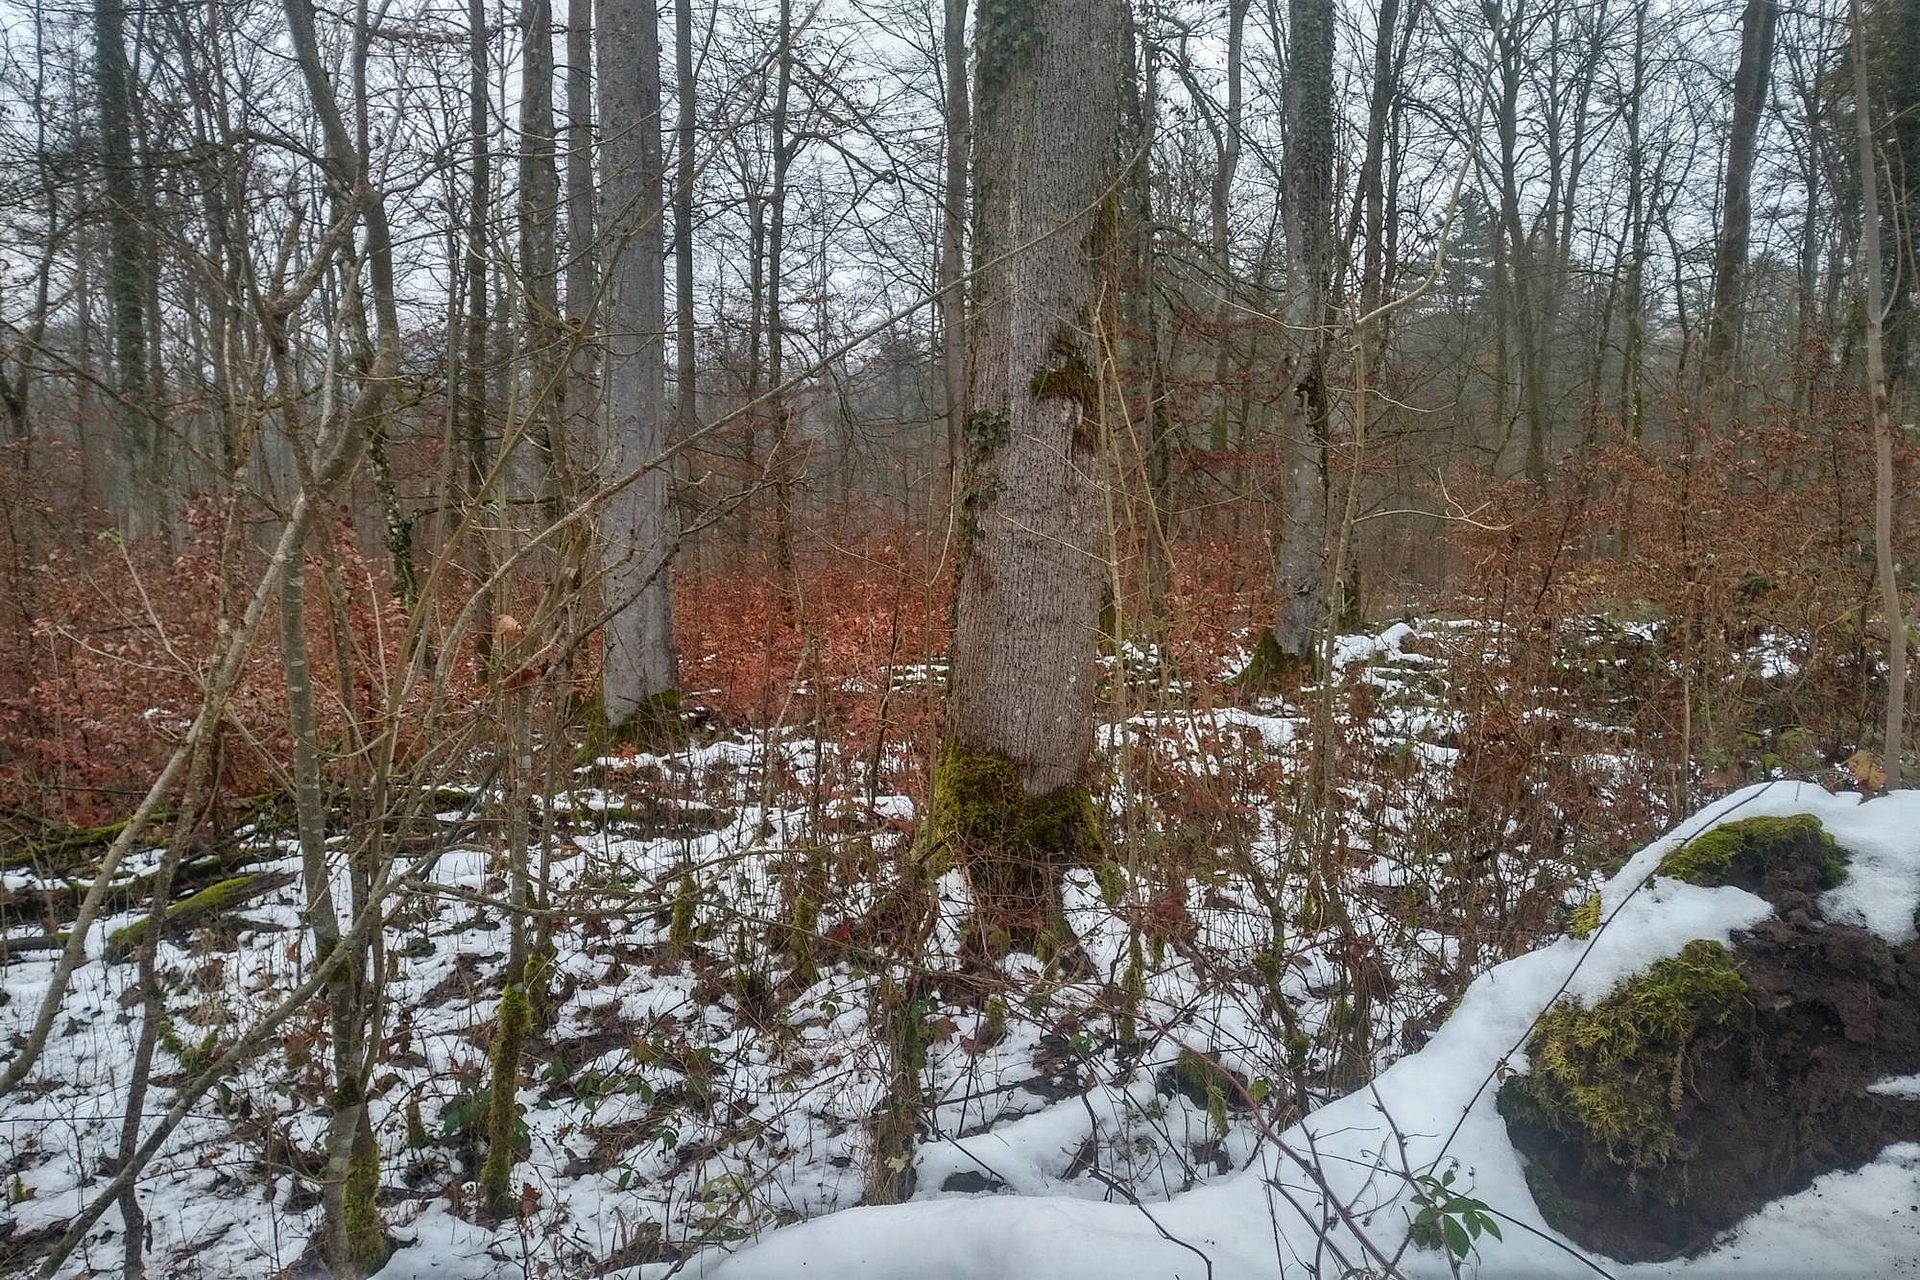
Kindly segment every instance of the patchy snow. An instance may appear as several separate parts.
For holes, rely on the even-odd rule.
[[[1065,980],[1011,958],[999,1037],[982,1003],[943,992],[927,1011],[926,1133],[916,1152],[917,1199],[894,1209],[862,1209],[869,1122],[888,1075],[869,1012],[886,971],[861,950],[866,923],[911,837],[916,808],[891,749],[872,799],[846,797],[850,763],[798,735],[714,741],[668,757],[606,757],[554,798],[553,892],[582,913],[556,933],[554,1020],[519,1091],[530,1149],[514,1170],[532,1211],[497,1230],[472,1222],[472,1154],[459,1138],[482,1084],[508,939],[490,900],[504,895],[502,855],[476,845],[490,794],[442,814],[444,848],[388,921],[388,1040],[373,1085],[386,1226],[400,1246],[382,1279],[491,1280],[542,1274],[793,1276],[1205,1276],[1257,1276],[1371,1266],[1355,1229],[1394,1253],[1405,1233],[1410,1176],[1457,1165],[1459,1188],[1537,1228],[1488,1083],[1560,985],[1587,997],[1695,936],[1725,936],[1766,910],[1748,894],[1644,880],[1666,848],[1723,814],[1817,812],[1856,860],[1828,908],[1895,938],[1912,935],[1920,798],[1904,792],[1868,803],[1790,783],[1736,794],[1642,853],[1604,887],[1607,924],[1588,944],[1562,939],[1486,973],[1506,952],[1466,933],[1463,878],[1495,913],[1527,898],[1535,922],[1500,945],[1525,947],[1599,884],[1572,844],[1459,846],[1445,783],[1463,755],[1455,694],[1404,625],[1339,642],[1357,712],[1339,724],[1381,768],[1335,779],[1344,939],[1326,922],[1281,798],[1305,776],[1316,730],[1296,707],[1160,709],[1100,729],[1108,805],[1155,859],[1113,899],[1090,871],[1069,874],[1064,901],[1092,972]],[[290,1022],[279,1045],[202,1103],[143,1180],[154,1274],[191,1278],[282,1273],[299,1264],[320,1217],[310,1181],[291,1170],[319,1148],[324,1120],[325,1017],[316,1011]],[[0,1107],[0,1176],[12,1183],[0,1245],[58,1229],[102,1183],[101,1157],[115,1149],[138,1011],[125,1005],[134,967],[100,962],[106,934],[136,911],[98,924],[43,1063]],[[237,933],[196,932],[161,949],[175,1040],[161,1052],[155,1107],[202,1043],[227,1044],[313,963],[296,886],[249,904]],[[1823,1183],[1755,1220],[1740,1237],[1809,1251],[1870,1221],[1852,1195],[1896,1225],[1912,1222],[1914,1152],[1891,1152],[1874,1166]],[[1338,1028],[1351,1013],[1353,955],[1356,945],[1383,985],[1368,1014],[1372,1035],[1346,1078],[1365,1078],[1417,1043],[1467,976],[1482,974],[1423,1050],[1388,1067],[1369,1090],[1332,1102]],[[833,871],[816,974],[797,977],[781,930],[814,858]],[[1167,1082],[1186,1049],[1234,1071],[1263,1102],[1222,1115]],[[5,964],[0,1045],[27,1025],[53,967],[52,953],[21,952]],[[1483,1275],[1554,1275],[1570,1256],[1513,1226],[1477,1263]],[[941,880],[932,965],[956,968],[967,885],[956,872]],[[1630,773],[1632,742],[1575,740],[1600,794]],[[107,1213],[64,1274],[111,1270],[118,1262],[117,1213]],[[1122,1045],[1116,999],[1137,964],[1139,1044]],[[683,955],[667,946],[670,919],[687,884],[694,945]],[[255,866],[298,868],[283,840],[261,833]],[[1448,1274],[1440,1255],[1408,1251],[1397,1265],[1410,1275]],[[1920,1251],[1886,1227],[1883,1256]],[[938,668],[899,668],[891,678],[933,678]],[[408,1135],[411,1106],[429,1141]]]
[[[1471,1270],[1482,1277],[1920,1275],[1920,1146],[1896,1144],[1863,1169],[1829,1175],[1749,1219],[1719,1247],[1698,1259],[1630,1267],[1589,1257],[1548,1228],[1534,1204],[1492,1097],[1501,1072],[1525,1068],[1523,1045],[1534,1019],[1562,992],[1591,1000],[1697,937],[1721,940],[1769,915],[1767,903],[1736,888],[1699,888],[1652,874],[1666,853],[1723,818],[1814,812],[1854,855],[1854,875],[1828,902],[1893,939],[1911,936],[1920,887],[1920,791],[1899,792],[1864,804],[1805,783],[1751,787],[1710,806],[1635,856],[1603,889],[1603,925],[1586,942],[1565,938],[1497,967],[1473,983],[1456,1011],[1423,1050],[1400,1060],[1366,1088],[1322,1108],[1260,1148],[1254,1166],[1232,1180],[1147,1207],[1019,1196],[945,1200],[839,1214],[778,1232],[752,1249],[690,1272],[723,1280],[768,1280],[817,1273],[847,1280],[912,1275],[954,1280],[1018,1275],[1128,1280],[1210,1274],[1215,1278],[1336,1273],[1390,1259],[1407,1276],[1451,1275],[1445,1255],[1404,1247],[1416,1176],[1454,1170],[1458,1187],[1503,1216],[1504,1240],[1480,1239]],[[1038,1119],[1022,1122],[1039,1150],[1052,1149],[1060,1136]],[[1011,1127],[1000,1132],[1007,1166],[1026,1169]]]

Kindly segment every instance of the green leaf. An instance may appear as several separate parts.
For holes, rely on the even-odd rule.
[[[1455,1257],[1464,1259],[1471,1250],[1471,1243],[1467,1233],[1458,1220],[1447,1216],[1442,1222],[1445,1238],[1449,1248]]]

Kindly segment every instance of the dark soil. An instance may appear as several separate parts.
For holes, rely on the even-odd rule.
[[[1734,938],[1734,964],[1749,988],[1734,1023],[1698,1040],[1688,1053],[1685,1086],[1676,1120],[1673,1158],[1663,1167],[1636,1170],[1613,1162],[1579,1141],[1544,1127],[1503,1089],[1502,1106],[1514,1144],[1529,1159],[1528,1182],[1547,1221],[1584,1248],[1624,1262],[1662,1261],[1704,1250],[1721,1234],[1767,1203],[1803,1189],[1823,1173],[1860,1167],[1894,1142],[1920,1140],[1920,1103],[1867,1092],[1878,1079],[1920,1072],[1920,958],[1915,944],[1895,949],[1865,929],[1820,921],[1808,897],[1790,893],[1791,918],[1770,920]]]

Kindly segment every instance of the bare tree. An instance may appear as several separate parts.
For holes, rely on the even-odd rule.
[[[1850,0],[1857,153],[1862,200],[1860,267],[1863,277],[1865,320],[1865,378],[1875,451],[1875,537],[1877,573],[1888,640],[1888,684],[1885,710],[1884,761],[1889,785],[1899,787],[1903,773],[1907,625],[1894,556],[1893,504],[1895,483],[1893,440],[1884,350],[1885,286],[1881,239],[1879,183],[1880,165],[1875,142],[1862,0]]]

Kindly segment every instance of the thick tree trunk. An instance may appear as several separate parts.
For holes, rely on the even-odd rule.
[[[1733,107],[1723,188],[1722,225],[1716,249],[1713,300],[1702,364],[1702,376],[1710,383],[1725,380],[1731,373],[1744,311],[1745,275],[1749,253],[1752,179],[1757,133],[1767,101],[1778,9],[1777,0],[1748,0],[1743,17],[1741,50],[1733,84]]]
[[[657,7],[648,0],[603,0],[597,32],[600,118],[603,123],[601,197],[606,228],[607,284],[602,306],[608,431],[603,466],[608,477],[622,476],[662,458],[668,442],[664,355],[665,295],[662,213],[661,95]],[[677,679],[668,570],[674,538],[670,520],[668,467],[656,464],[614,496],[606,508],[604,589],[609,617],[604,633],[603,705],[607,729],[646,740],[678,735]]]
[[[1328,408],[1325,385],[1328,310],[1334,114],[1332,92],[1334,16],[1331,0],[1290,0],[1289,67],[1286,102],[1285,223],[1290,275],[1285,313],[1288,374],[1280,428],[1284,481],[1276,575],[1276,617],[1269,639],[1264,637],[1245,682],[1257,687],[1310,669],[1321,596],[1327,526],[1325,457]]]
[[[147,335],[150,266],[140,178],[135,159],[132,81],[125,45],[126,12],[122,0],[94,0],[95,84],[98,93],[102,184],[107,206],[107,294],[112,345],[112,392],[122,465],[120,496],[127,533],[135,538],[160,528],[157,466],[160,446],[145,404],[150,358]]]
[[[695,430],[698,416],[695,317],[693,301],[694,283],[693,241],[695,168],[694,145],[697,104],[692,41],[692,0],[675,0],[675,55],[678,107],[676,153],[674,261],[675,265],[676,341],[675,360],[677,429],[683,438]]]
[[[1085,777],[1092,748],[1099,615],[1105,570],[1101,549],[1102,360],[1117,306],[1117,260],[1123,253],[1116,165],[1126,9],[1118,0],[1041,0],[1011,8],[983,3],[977,29],[976,250],[984,275],[975,314],[961,519],[964,533],[957,586],[947,738],[936,768],[928,847],[971,875],[977,915],[976,942],[989,953],[1061,940],[1058,873],[1097,845]]]
[[[564,267],[566,319],[572,340],[566,390],[566,437],[592,439],[597,418],[597,348],[590,339],[597,299],[596,180],[593,163],[593,33],[592,0],[569,0],[567,11],[565,95],[566,134],[565,159],[567,259]]]

